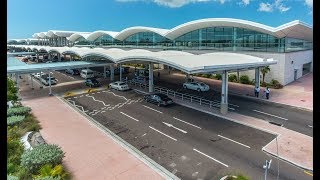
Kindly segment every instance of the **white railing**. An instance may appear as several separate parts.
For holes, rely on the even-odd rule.
[[[220,108],[220,102],[215,100],[209,100],[202,97],[197,96],[185,93],[181,93],[164,87],[154,86],[154,91],[157,92],[179,99],[183,100],[184,101],[188,101],[192,103],[196,103],[203,106],[209,106],[209,108]],[[136,82],[132,80],[127,80],[127,82],[124,78],[123,81],[135,86],[137,86],[144,89],[148,89],[149,86],[147,82],[146,84],[142,83]],[[237,105],[229,104],[229,105],[233,106],[238,107]],[[234,108],[228,107],[231,110],[235,110]]]

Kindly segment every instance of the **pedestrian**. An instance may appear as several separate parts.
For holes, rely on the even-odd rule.
[[[255,91],[255,97],[259,97],[260,88],[257,86],[254,91]]]
[[[168,67],[169,68],[169,72],[168,73],[170,74],[171,69],[172,68]]]
[[[265,91],[266,97],[266,99],[269,99],[270,91],[269,87],[267,87]]]
[[[128,81],[128,77],[126,75],[125,81],[126,79],[126,84]]]
[[[160,78],[160,72],[158,70],[157,75],[159,81]]]

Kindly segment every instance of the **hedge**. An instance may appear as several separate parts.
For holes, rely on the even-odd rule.
[[[21,122],[25,119],[25,116],[9,116],[11,117],[7,117],[7,125],[11,126],[17,124]]]
[[[26,115],[30,113],[31,112],[31,108],[30,107],[26,107],[23,106],[19,107],[13,107],[8,109],[7,112],[7,117],[15,115],[17,116],[20,115]]]

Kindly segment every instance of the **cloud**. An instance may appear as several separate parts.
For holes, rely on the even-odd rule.
[[[250,4],[250,0],[242,0],[241,3],[242,4],[245,6],[249,5]]]
[[[272,4],[268,3],[260,3],[259,6],[258,11],[265,12],[273,12],[274,9],[278,10],[282,13],[287,11],[291,9],[291,7],[287,7],[289,6],[284,5],[283,0],[275,0]]]
[[[305,0],[306,5],[311,8],[313,8],[313,0]]]
[[[272,12],[273,10],[273,8],[272,4],[268,3],[260,3],[259,6],[258,11],[267,12]]]
[[[211,1],[220,2],[218,3],[223,4],[227,1],[230,1],[228,0],[117,0],[115,1],[122,2],[134,2],[141,1],[148,2],[152,2],[162,6],[168,6],[166,7],[176,8],[181,7],[188,4],[193,3],[207,2]]]

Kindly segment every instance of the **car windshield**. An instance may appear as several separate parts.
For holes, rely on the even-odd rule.
[[[99,82],[95,79],[91,79],[91,82],[96,83],[97,83]]]
[[[73,70],[75,73],[80,72],[78,70],[75,69]]]
[[[119,83],[119,85],[123,86],[124,85],[126,84],[124,83]]]
[[[162,99],[167,99],[169,97],[163,94],[154,94],[160,97]]]
[[[205,84],[204,83],[200,83],[201,86],[205,86]]]

